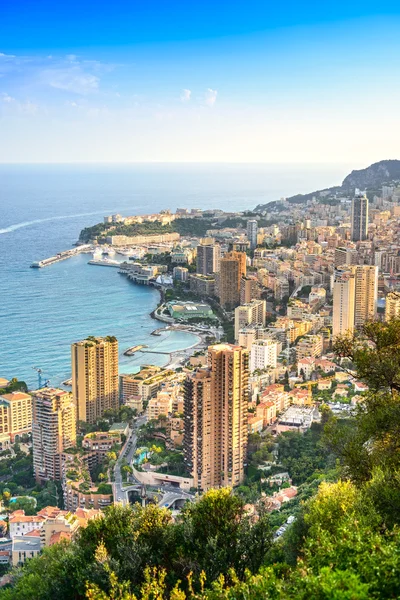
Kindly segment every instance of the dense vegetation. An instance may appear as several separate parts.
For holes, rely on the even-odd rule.
[[[246,514],[242,497],[227,490],[211,491],[185,509],[175,523],[168,512],[155,506],[127,508],[110,507],[104,518],[91,522],[74,543],[47,548],[41,557],[31,560],[22,571],[14,575],[13,587],[0,592],[0,600],[50,599],[133,600],[191,599],[204,600],[287,599],[355,600],[400,598],[400,400],[398,387],[400,380],[400,322],[368,324],[357,336],[338,340],[336,350],[350,361],[370,386],[370,393],[358,408],[352,420],[338,421],[327,411],[323,412],[324,433],[314,427],[304,438],[288,433],[279,443],[279,458],[291,470],[298,470],[301,498],[296,498],[296,520],[276,542],[272,537],[272,525],[282,523],[286,510],[267,516],[260,503],[257,507],[260,517],[257,521]],[[310,453],[316,461],[301,470],[301,463]],[[264,449],[261,440],[259,449],[266,455],[273,449],[269,441]],[[299,465],[293,465],[293,453],[297,454]],[[260,441],[255,437],[249,441],[257,445]],[[338,456],[341,464],[333,464]]]
[[[211,229],[232,228],[246,228],[247,220],[239,216],[216,221],[215,219],[205,217],[185,218],[177,218],[171,224],[163,225],[159,222],[152,222],[136,223],[128,225],[115,223],[100,223],[93,226],[84,228],[81,232],[79,238],[80,242],[87,242],[96,239],[100,242],[105,242],[107,236],[116,235],[134,236],[141,235],[151,235],[164,234],[176,232],[183,236],[189,236],[202,237],[206,236],[206,232]],[[260,219],[258,223],[259,227],[265,227],[273,223],[271,222],[264,219]]]

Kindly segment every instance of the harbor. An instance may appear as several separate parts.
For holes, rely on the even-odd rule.
[[[32,268],[43,268],[72,257],[78,255],[82,253],[89,253],[93,251],[92,245],[87,244],[86,245],[82,245],[75,248],[60,252],[55,255],[45,259],[38,261],[33,262],[30,266]]]

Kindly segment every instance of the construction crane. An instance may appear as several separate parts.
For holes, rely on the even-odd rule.
[[[50,382],[50,380],[45,378],[43,375],[43,371],[41,368],[37,367],[32,367],[32,369],[36,371],[38,375],[38,389],[40,389],[43,387],[47,387]]]
[[[312,400],[312,386],[317,385],[321,382],[328,381],[332,381],[330,380],[335,379],[335,375],[331,375],[333,376],[326,377],[311,381],[312,380],[301,383],[295,384],[295,386],[294,387],[298,388],[307,387],[308,389],[308,397],[306,402],[305,403],[306,405],[310,405],[313,403]]]

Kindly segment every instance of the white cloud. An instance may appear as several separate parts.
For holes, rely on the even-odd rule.
[[[9,104],[15,101],[15,99],[8,94],[4,92],[3,92],[1,96],[2,101]]]
[[[4,92],[0,95],[0,99],[7,105],[7,112],[11,111],[12,113],[16,113],[29,115],[33,115],[37,113],[39,107],[35,104],[29,100],[22,102]]]
[[[70,54],[66,55],[66,60],[69,62],[76,62],[77,58],[78,57],[74,54]]]
[[[11,58],[16,58],[15,55],[8,55],[4,53],[0,53],[0,58],[10,59]]]
[[[180,99],[182,102],[186,102],[190,101],[192,92],[188,89],[183,89],[181,93]]]
[[[31,115],[37,114],[39,106],[35,104],[28,100],[27,102],[23,103],[18,103],[17,107],[20,113]]]
[[[68,68],[52,69],[44,70],[41,75],[42,80],[49,85],[54,88],[82,95],[86,95],[98,91],[100,78],[90,73],[86,73],[78,66]]]
[[[214,90],[210,88],[208,88],[206,92],[205,98],[205,102],[208,106],[212,107],[215,103],[217,98],[218,93],[217,90]]]

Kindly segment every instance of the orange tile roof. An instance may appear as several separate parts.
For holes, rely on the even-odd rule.
[[[40,537],[41,535],[40,530],[36,530],[38,529],[31,531],[25,534],[24,533],[24,537]]]
[[[16,517],[14,513],[10,516],[9,521],[9,523],[16,523],[21,522],[19,523],[38,522],[43,522],[45,519],[45,517],[40,515],[31,516],[23,515],[16,515]]]
[[[71,534],[68,532],[60,531],[62,532],[57,532],[52,535],[49,541],[49,546],[51,546],[54,544],[58,543],[63,539],[67,540],[71,540]]]
[[[22,392],[12,392],[12,393],[1,395],[2,399],[4,399],[8,401],[14,401],[26,399],[30,399],[31,397],[30,395]]]

